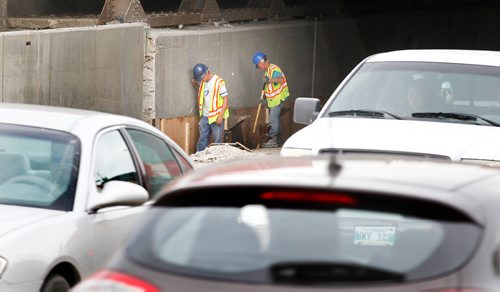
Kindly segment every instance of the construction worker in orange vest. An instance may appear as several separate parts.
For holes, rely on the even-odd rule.
[[[199,140],[196,146],[197,151],[203,151],[209,144],[210,134],[214,143],[222,143],[224,127],[224,119],[229,118],[228,101],[228,93],[223,79],[219,76],[210,72],[205,64],[198,63],[193,68],[193,77],[192,84],[198,86],[198,100],[200,120],[199,125],[200,135]]]
[[[278,137],[280,133],[280,114],[283,103],[289,96],[289,92],[286,78],[281,68],[274,64],[270,63],[265,54],[261,52],[256,52],[253,57],[253,64],[259,69],[265,72],[264,82],[265,86],[264,92],[269,110],[270,128],[268,136],[269,136],[269,140],[261,145],[264,148],[271,148],[278,147]]]

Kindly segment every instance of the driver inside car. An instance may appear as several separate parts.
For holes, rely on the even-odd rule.
[[[410,111],[410,113],[421,112],[428,110],[430,105],[432,101],[432,96],[431,91],[427,83],[423,79],[419,79],[412,82],[408,89],[407,94],[407,98],[408,104]]]

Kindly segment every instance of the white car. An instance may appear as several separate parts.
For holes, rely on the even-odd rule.
[[[280,154],[287,156],[310,154],[367,152],[385,154],[402,154],[456,161],[491,164],[500,164],[500,52],[486,51],[451,50],[405,50],[378,54],[367,58],[358,65],[339,86],[319,112],[319,100],[308,98],[297,98],[295,105],[294,122],[310,125],[292,135],[284,144]]]
[[[66,291],[90,273],[103,266],[116,249],[122,244],[146,207],[145,202],[172,179],[192,169],[194,165],[179,146],[160,131],[147,123],[128,117],[97,112],[44,106],[12,104],[0,104],[0,292]]]

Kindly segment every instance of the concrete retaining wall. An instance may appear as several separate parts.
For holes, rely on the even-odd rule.
[[[0,63],[3,69],[0,73],[0,101],[5,102],[13,102],[39,104],[98,110],[127,115],[140,118],[142,110],[142,90],[145,28],[143,24],[124,24],[95,27],[32,31],[9,32],[0,34]]]
[[[230,98],[230,108],[237,109],[257,106],[264,72],[256,70],[252,62],[252,55],[258,51],[265,52],[272,63],[279,65],[284,71],[287,77],[292,98],[300,96],[329,96],[351,68],[365,56],[356,31],[357,27],[353,22],[343,20],[326,22],[304,21],[294,21],[278,24],[270,23],[248,24],[241,26],[202,28],[179,30],[150,30],[148,37],[154,48],[151,52],[151,57],[154,61],[154,97],[156,108],[156,118],[170,118],[197,114],[196,89],[191,86],[192,68],[198,62],[207,64],[210,70],[225,79]]]

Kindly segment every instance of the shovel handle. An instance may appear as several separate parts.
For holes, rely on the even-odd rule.
[[[260,112],[261,106],[263,104],[259,103],[257,112],[255,120],[253,127],[252,134],[255,134],[257,123]]]
[[[260,110],[262,105],[262,101],[264,96],[265,90],[265,84],[264,84],[261,92],[260,101],[259,103],[257,112],[256,117],[254,122],[252,134],[255,134],[257,124],[259,115],[260,114]]]

